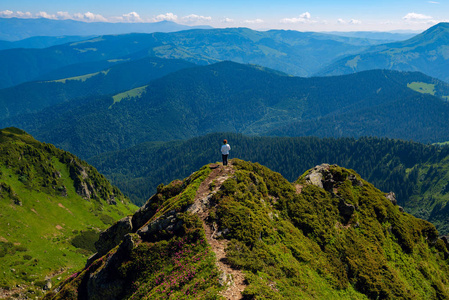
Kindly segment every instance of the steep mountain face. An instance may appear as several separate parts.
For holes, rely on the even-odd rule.
[[[430,76],[449,82],[449,23],[439,23],[422,33],[406,41],[381,45],[372,47],[364,52],[343,58],[327,67],[322,71],[317,73],[317,75],[332,75],[347,74],[372,69],[385,69],[407,71],[417,71],[422,72]]]
[[[156,194],[133,216],[123,219],[101,234],[97,247],[98,254],[88,261],[85,268],[69,277],[55,289],[46,295],[43,299],[94,299],[191,298],[214,299],[222,297],[230,299],[292,299],[296,298],[313,299],[399,299],[448,299],[447,285],[448,279],[447,247],[432,224],[402,212],[390,195],[385,195],[353,171],[333,165],[321,165],[307,172],[292,184],[278,174],[260,165],[234,159],[228,167],[210,163],[182,181],[178,180],[166,185],[160,185]]]
[[[104,36],[85,41],[70,43],[43,49],[12,49],[0,51],[0,88],[5,88],[29,81],[38,80],[47,74],[69,66],[79,68],[84,64],[107,60],[126,59],[140,59],[148,56],[163,58],[182,59],[197,64],[208,64],[227,60],[243,63],[249,63],[271,68],[294,75],[307,76],[313,74],[340,56],[356,53],[373,44],[370,40],[349,38],[316,33],[304,33],[292,31],[277,31],[259,32],[244,28],[231,28],[227,29],[191,30],[171,33],[131,34]],[[92,72],[88,66],[84,66],[88,72]]]
[[[70,153],[58,149],[52,145],[40,143],[24,132],[15,128],[8,128],[0,130],[0,270],[0,298],[15,295],[21,297],[34,297],[42,292],[42,288],[47,288],[57,282],[56,278],[81,267],[87,256],[91,254],[99,231],[136,209],[122,193],[93,168]]]
[[[432,142],[449,140],[449,104],[443,96],[449,95],[449,85],[418,73],[402,73],[394,71],[370,71],[343,76],[316,78],[289,77],[260,67],[229,62],[221,62],[213,65],[184,69],[148,83],[146,86],[112,96],[96,97],[85,99],[81,106],[73,102],[49,108],[38,114],[24,115],[3,121],[3,126],[17,126],[25,129],[40,139],[54,144],[85,158],[107,151],[123,149],[147,141],[163,141],[188,138],[212,132],[238,132],[250,134],[354,136],[369,135]],[[434,95],[419,93],[408,87],[412,83],[432,86]],[[343,122],[349,114],[347,122],[342,124],[342,128],[351,127],[348,131],[341,130],[328,120],[339,120]],[[311,126],[316,123],[328,125],[324,128]]]
[[[81,76],[48,81],[42,81],[26,83],[10,88],[0,90],[0,119],[17,116],[22,114],[38,112],[45,108],[65,102],[75,102],[79,105],[83,98],[114,94],[140,87],[155,79],[162,77],[168,74],[184,68],[194,67],[195,65],[186,61],[154,58],[147,57],[147,58],[131,61],[124,60],[124,62],[106,68],[101,71]]]

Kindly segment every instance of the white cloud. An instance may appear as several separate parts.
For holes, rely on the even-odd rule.
[[[261,19],[255,19],[253,20],[245,20],[244,23],[249,24],[260,24],[265,22]]]
[[[72,19],[72,17],[68,12],[64,12],[60,11],[56,13],[57,18],[60,19],[64,20],[68,19]]]
[[[165,21],[173,21],[173,22],[177,21],[178,17],[179,16],[172,14],[174,13],[168,13],[164,14],[161,14],[157,16],[152,20],[156,22]]]
[[[224,19],[220,21],[223,23],[233,23],[236,21],[234,19],[228,18],[224,18]]]
[[[46,12],[40,11],[42,12],[37,13],[36,16],[40,18],[53,19],[57,19],[55,15],[49,14]]]
[[[17,17],[22,18],[32,18],[32,14],[29,12],[27,12],[17,11],[16,14]]]
[[[14,17],[14,12],[9,10],[3,10],[5,11],[0,11],[0,16],[3,17],[7,18],[10,17]]]
[[[432,1],[428,1],[428,3],[433,4],[440,4],[440,2]]]
[[[340,18],[337,20],[338,25],[339,24],[345,24],[348,23],[344,20]]]
[[[425,20],[429,20],[433,18],[431,16],[423,15],[425,14],[420,14],[412,12],[413,13],[408,13],[407,15],[403,17],[404,20],[408,21]]]
[[[281,20],[280,19],[280,23],[312,23],[316,22],[312,20],[311,15],[309,12],[306,12],[298,16],[297,18],[285,18]]]
[[[122,15],[122,19],[127,22],[141,22],[143,21],[139,14],[135,12],[130,12],[130,13]]]
[[[213,19],[210,17],[201,16],[194,14],[192,14],[187,16],[182,17],[182,21],[188,23],[209,22]]]
[[[47,12],[43,11],[33,14],[29,12],[25,12],[19,11],[15,12],[8,10],[0,12],[0,17],[6,17],[29,18],[40,18],[64,20],[70,19],[75,20],[90,22],[96,21],[101,22],[108,22],[108,19],[107,19],[101,15],[88,12],[84,13],[76,13],[72,15],[67,12],[60,11],[55,14],[51,14]]]
[[[357,25],[362,24],[362,21],[354,19],[351,19],[349,22],[349,24],[352,24]]]
[[[102,15],[96,14],[89,12],[87,12],[83,14],[81,13],[75,13],[72,18],[72,19],[81,21],[90,22],[108,22],[108,20],[104,17]]]

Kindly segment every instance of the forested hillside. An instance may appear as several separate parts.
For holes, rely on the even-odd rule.
[[[109,151],[123,149],[148,141],[165,141],[190,138],[213,132],[236,132],[259,135],[323,135],[328,133],[333,136],[378,136],[425,142],[439,142],[449,140],[449,104],[444,97],[449,94],[449,85],[419,73],[409,73],[377,70],[342,76],[315,78],[290,77],[261,67],[230,62],[223,62],[212,65],[183,69],[152,81],[140,88],[110,96],[101,96],[85,99],[80,103],[73,101],[48,108],[37,114],[23,115],[0,122],[5,126],[17,126],[25,129],[41,140],[52,143],[84,158]],[[432,93],[420,93],[410,88],[411,83],[433,86]],[[328,120],[339,120],[343,123],[340,129]],[[327,127],[313,127],[313,124],[323,124]]]
[[[338,139],[328,138],[321,139],[312,137],[296,138],[273,138],[251,137],[230,133],[225,134],[212,134],[182,142],[152,143],[145,143],[129,149],[94,157],[88,160],[116,184],[136,203],[142,203],[154,193],[158,183],[162,182],[166,184],[175,179],[183,178],[204,164],[221,160],[219,149],[223,139],[227,138],[231,144],[231,156],[254,162],[258,162],[281,174],[291,182],[309,168],[322,163],[337,164],[354,170],[372,182],[384,192],[394,191],[399,204],[410,213],[433,222],[441,232],[449,233],[449,224],[445,212],[449,206],[449,147],[432,146],[413,142],[375,138],[342,138]]]
[[[114,94],[140,87],[155,79],[162,77],[168,74],[184,68],[194,67],[196,65],[181,60],[152,58],[148,57],[142,59],[131,61],[124,60],[120,63],[116,63],[100,71],[86,75],[47,81],[41,81],[26,83],[10,88],[0,90],[0,119],[3,119],[23,114],[38,112],[45,108],[66,102],[70,102],[79,105],[87,98]]]

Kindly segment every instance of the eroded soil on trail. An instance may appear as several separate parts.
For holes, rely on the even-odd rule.
[[[228,288],[220,294],[227,299],[242,299],[242,291],[246,288],[245,277],[241,270],[233,269],[226,261],[226,249],[228,244],[228,240],[221,238],[217,238],[217,231],[218,229],[215,224],[210,224],[206,221],[209,214],[209,200],[213,194],[217,192],[225,180],[234,174],[234,170],[231,164],[227,166],[222,166],[221,164],[211,165],[212,171],[210,175],[203,181],[198,190],[195,199],[197,212],[203,222],[203,226],[205,230],[207,240],[216,255],[216,263],[222,274],[220,282]],[[210,188],[213,181],[213,189]]]

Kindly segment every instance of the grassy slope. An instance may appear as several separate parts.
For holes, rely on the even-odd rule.
[[[42,286],[44,278],[53,274],[70,272],[74,269],[79,269],[84,263],[87,256],[91,254],[89,250],[75,247],[71,244],[71,240],[82,231],[90,229],[101,230],[113,222],[134,211],[136,207],[132,205],[120,194],[115,193],[116,205],[108,205],[105,199],[84,199],[77,193],[74,181],[70,173],[69,165],[60,161],[55,153],[65,153],[49,145],[53,152],[44,150],[47,145],[41,144],[25,134],[17,131],[7,129],[1,131],[2,141],[0,145],[2,152],[0,168],[1,172],[0,183],[2,187],[0,197],[0,239],[1,245],[0,250],[7,249],[5,254],[0,256],[0,288],[9,288],[17,284],[30,285],[33,281],[38,288]],[[56,175],[58,187],[65,186],[65,193],[58,189],[52,191],[41,182],[40,173],[41,163],[49,162],[48,168],[60,173],[60,177]],[[26,164],[20,164],[15,154],[22,152],[20,161],[26,160]],[[20,174],[25,165],[30,171],[27,176]],[[105,185],[96,188],[107,190],[111,188]],[[28,156],[25,151],[37,151]]]
[[[307,172],[293,184],[263,166],[233,159],[234,172],[209,199],[207,224],[213,225],[229,242],[226,252],[226,260],[232,267],[243,271],[248,284],[242,294],[249,299],[440,299],[449,297],[447,290],[449,282],[446,245],[437,238],[437,232],[432,224],[401,212],[378,190],[353,171],[331,165],[323,174],[327,179],[332,178],[333,186],[323,189],[309,183],[306,178]],[[186,213],[185,209],[192,203],[191,191],[196,191],[199,182],[204,180],[210,166],[206,166],[185,180],[158,187],[158,193],[147,202],[148,220],[145,226],[160,221],[148,231],[142,230],[127,236],[124,242],[80,272],[73,275],[62,284],[60,292],[47,294],[46,299],[75,299],[94,295],[117,296],[121,299],[189,299],[194,298],[219,299],[219,291],[223,289],[218,282],[219,275],[210,256],[210,247],[204,244],[205,233],[198,215]],[[339,207],[341,201],[356,208],[350,216],[345,216]],[[183,223],[181,227],[172,231],[163,223],[171,215],[169,224]],[[183,266],[192,271],[185,275]],[[112,291],[111,284],[118,289]]]

